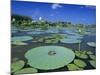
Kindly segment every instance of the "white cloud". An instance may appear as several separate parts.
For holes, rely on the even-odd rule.
[[[52,4],[52,9],[55,9],[63,7],[59,4]]]

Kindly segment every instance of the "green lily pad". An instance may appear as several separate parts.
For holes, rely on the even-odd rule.
[[[83,70],[83,68],[79,68],[77,65],[73,64],[69,64],[67,65],[68,69],[68,70],[72,71],[79,70]]]
[[[87,52],[81,51],[75,51],[75,55],[80,58],[85,59],[89,58],[87,57],[89,56],[85,53]]]
[[[30,74],[37,73],[39,71],[37,69],[33,68],[26,68],[22,69],[14,73],[15,75],[18,74]]]
[[[96,60],[96,56],[94,55],[89,55],[90,58],[94,60]]]
[[[97,61],[93,60],[88,61],[90,62],[91,66],[94,66],[92,67],[96,68],[96,62]]]
[[[87,51],[88,56],[89,55],[93,54],[93,52],[89,51]]]
[[[74,39],[68,39],[64,38],[66,39],[61,39],[60,42],[65,43],[80,43],[81,41],[82,40]]]
[[[33,48],[30,50],[27,51],[29,52],[26,52],[25,56],[28,61],[28,64],[33,67],[36,68],[46,70],[50,70],[59,68],[64,66],[68,64],[73,61],[74,57],[75,59],[75,54],[74,53],[71,49],[59,46],[42,46],[40,47]]]
[[[74,65],[75,64],[80,67],[83,68],[87,66],[87,64],[83,61],[79,59],[75,59],[74,61]]]
[[[88,45],[92,47],[96,47],[96,43],[94,42],[87,42],[87,46]]]
[[[46,42],[44,43],[58,43],[58,40],[56,39],[49,39],[44,41]]]
[[[70,35],[66,38],[73,39],[82,39],[83,37],[79,35]]]
[[[14,36],[16,37],[12,37],[11,41],[26,41],[34,39],[30,36]]]
[[[25,62],[21,60],[14,62],[11,64],[11,72],[14,72],[19,70],[24,67]]]
[[[12,44],[15,45],[27,45],[29,44],[19,41],[13,41]]]

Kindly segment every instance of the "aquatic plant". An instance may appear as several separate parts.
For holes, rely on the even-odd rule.
[[[75,54],[74,53],[71,49],[59,46],[41,46],[39,47],[33,48],[27,52],[25,54],[26,59],[28,60],[28,64],[33,67],[36,68],[44,70],[50,70],[59,68],[64,66],[68,64],[73,61],[74,57],[75,59]]]
[[[83,68],[87,66],[87,64],[83,61],[79,59],[75,59],[74,61],[74,65],[75,64],[80,67]]]
[[[26,41],[34,39],[30,36],[14,36],[16,37],[12,37],[11,40],[12,41]]]
[[[77,43],[81,42],[81,40],[75,39],[69,39],[63,38],[65,39],[61,39],[60,42],[65,43]]]
[[[92,55],[94,53],[90,51],[87,51],[87,52],[88,55]]]
[[[58,40],[56,39],[49,39],[44,41],[46,42],[44,43],[58,43]]]
[[[32,32],[27,32],[27,34],[32,35],[36,35],[37,33],[37,35],[46,33],[42,31],[30,31]]]
[[[26,43],[19,41],[13,41],[12,44],[15,45],[28,45],[28,43]]]
[[[85,59],[87,59],[88,58],[88,54],[87,56],[86,51],[75,51],[75,55],[80,58]]]
[[[14,73],[15,75],[18,74],[30,74],[33,73],[31,74],[36,73],[39,71],[37,69],[33,68],[23,68],[25,69],[20,69],[22,70],[17,71]]]
[[[79,35],[68,35],[67,38],[72,39],[82,39],[83,37]]]
[[[15,72],[23,68],[25,63],[24,61],[20,60],[19,61],[13,62],[11,65],[11,72]]]
[[[96,60],[96,56],[94,55],[89,55],[89,56],[92,60]]]
[[[68,64],[67,66],[69,71],[79,70],[83,70],[83,68],[79,68],[77,65],[73,64]]]
[[[89,62],[91,65],[92,66],[95,68],[96,68],[96,61],[94,60],[90,60]]]
[[[87,42],[87,46],[88,45],[92,47],[96,47],[96,43],[94,42]]]
[[[65,37],[60,34],[55,34],[57,35],[53,35],[54,38],[59,39],[59,40],[64,38]]]

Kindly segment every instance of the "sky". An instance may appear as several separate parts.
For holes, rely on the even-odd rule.
[[[84,24],[88,25],[92,24],[96,24],[96,8],[95,6],[85,5],[80,5],[66,4],[62,4],[46,3],[34,2],[18,1],[12,1],[12,3],[11,10],[12,14],[17,14],[21,15],[28,16],[35,20],[39,20],[39,18],[42,18],[44,20],[54,22],[59,21],[68,22],[72,22],[74,24]]]

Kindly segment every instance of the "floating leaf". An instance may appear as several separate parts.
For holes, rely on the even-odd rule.
[[[75,59],[74,61],[74,65],[75,64],[80,67],[83,68],[87,66],[87,64],[83,61],[79,59]]]
[[[14,73],[15,75],[18,74],[31,74],[39,72],[36,70],[38,69],[32,68],[23,68],[25,69],[20,69],[22,70],[17,71]]]
[[[11,72],[14,72],[19,70],[24,67],[25,62],[21,60],[14,62],[11,64]]]
[[[75,51],[75,55],[80,58],[85,59],[89,58],[87,57],[89,56],[85,53],[87,52],[81,51]]]
[[[70,35],[66,38],[73,39],[82,39],[83,37],[79,35]]]
[[[91,59],[96,60],[96,56],[94,55],[89,55]]]
[[[94,42],[87,42],[87,46],[88,45],[92,47],[96,47],[96,43]]]
[[[95,68],[96,68],[96,61],[95,60],[91,60],[89,61],[91,65]]]
[[[25,56],[27,60],[28,58],[28,64],[33,67],[36,68],[45,70],[56,69],[64,66],[68,64],[73,61],[74,57],[75,59],[75,54],[74,53],[71,49],[59,46],[43,46],[39,47],[33,48],[30,50],[27,51],[29,52],[26,52]]]
[[[13,41],[12,44],[17,45],[27,45],[29,44],[19,41]]]
[[[46,42],[44,43],[58,43],[58,40],[56,39],[49,39],[44,41]]]
[[[77,70],[83,70],[83,69],[78,67],[77,65],[73,64],[69,64],[67,65],[68,69],[68,70],[72,71]]]
[[[61,39],[60,41],[63,43],[80,43],[81,41],[77,39]]]
[[[30,36],[14,36],[16,37],[12,37],[11,41],[26,41],[34,39]]]
[[[87,51],[87,53],[88,55],[93,54],[91,51]]]

